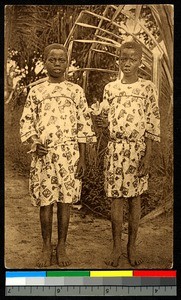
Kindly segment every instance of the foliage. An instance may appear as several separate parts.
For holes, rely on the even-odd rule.
[[[15,171],[15,173],[19,174],[23,174],[23,176],[28,176],[29,172],[30,164],[30,155],[27,154],[28,148],[23,145],[22,144],[20,139],[19,130],[19,122],[22,112],[22,107],[19,106],[17,110],[17,108],[15,110],[11,108],[11,104],[8,104],[5,108],[5,127],[4,131],[5,137],[4,145],[5,157],[5,163],[7,169],[8,165],[10,165]]]
[[[13,97],[17,98],[17,96],[23,98],[19,101],[18,99],[17,103],[24,103],[23,88],[32,82],[45,76],[45,75],[42,69],[38,75],[35,70],[37,63],[42,63],[42,53],[45,46],[50,43],[57,42],[64,43],[80,11],[86,7],[84,6],[75,6],[39,5],[6,5],[6,14],[5,25],[6,33],[5,64],[11,60],[16,62],[16,67],[18,70],[18,76],[20,79],[16,88]],[[92,9],[94,9],[93,5]]]
[[[22,77],[16,88],[25,87],[30,83],[44,76],[43,70],[38,74],[35,73],[36,64],[42,61],[41,53],[47,43],[58,42],[64,43],[76,19],[81,11],[87,11],[102,15],[106,9],[106,5],[69,5],[65,6],[45,5],[17,5],[19,6],[8,5],[6,8],[6,51],[8,58],[15,61]],[[93,72],[87,72],[87,89],[86,89],[89,105],[93,102],[95,86],[101,75],[102,81],[102,85],[113,79],[117,76],[118,70],[117,49],[113,47],[101,44],[93,45],[90,43],[83,43],[75,42],[71,54],[71,61],[74,61],[74,67],[81,68],[89,67],[91,62],[91,68],[102,68],[115,70],[117,73],[107,74],[101,74]],[[134,16],[136,6],[132,5],[129,9],[124,8],[123,13],[114,18],[115,12],[115,8],[108,6],[106,17],[113,18],[115,23],[104,20],[100,20],[96,16],[88,14],[83,14],[80,21],[91,26],[98,26],[101,24],[102,31],[98,30],[95,37],[95,28],[79,26],[74,35],[74,39],[86,39],[94,40],[95,38],[99,41],[107,41],[111,38],[110,33],[112,33],[112,40],[119,43],[123,40],[125,35],[115,24],[131,26],[127,14]],[[157,39],[159,35],[159,30],[150,11],[150,9],[147,5],[143,5],[141,12],[141,17],[145,26],[153,35]],[[83,72],[75,72],[70,79],[83,86]],[[143,40],[145,44],[151,44],[151,39],[142,29],[138,34],[139,39]],[[101,100],[102,94],[102,87],[97,94],[97,98]],[[21,102],[23,103],[23,93],[15,93],[22,98]],[[13,50],[16,54],[12,55]],[[104,52],[95,52],[100,50]]]

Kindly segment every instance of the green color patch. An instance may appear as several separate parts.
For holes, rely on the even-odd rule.
[[[90,271],[68,271],[64,270],[66,271],[47,271],[47,275],[45,276],[50,277],[81,277],[79,276],[84,277],[90,276]]]

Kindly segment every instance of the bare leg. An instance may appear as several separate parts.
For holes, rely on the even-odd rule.
[[[119,259],[121,255],[121,236],[122,232],[123,216],[123,210],[124,200],[123,198],[119,199],[115,199],[111,200],[113,201],[111,205],[111,215],[112,229],[113,245],[113,249],[111,255],[106,259],[105,263],[114,267],[117,267],[119,263]]]
[[[136,241],[139,224],[141,213],[141,203],[140,196],[134,198],[130,198],[128,201],[129,205],[129,216],[128,235],[128,243],[127,247],[128,257],[130,264],[133,266],[139,265],[142,261],[142,259],[137,259],[136,256]]]
[[[40,215],[41,229],[43,241],[43,244],[42,255],[37,263],[38,266],[41,267],[46,267],[51,265],[51,261],[52,251],[51,245],[52,227],[53,209],[53,205],[48,205],[50,206],[44,206],[40,207]]]
[[[58,228],[58,243],[56,252],[57,256],[57,261],[59,266],[64,267],[70,265],[71,263],[70,259],[67,257],[66,252],[66,241],[68,230],[69,223],[70,217],[70,204],[66,203],[57,203],[57,210]]]

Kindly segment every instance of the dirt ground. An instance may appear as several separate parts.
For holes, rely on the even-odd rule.
[[[39,209],[31,206],[28,191],[28,178],[16,173],[7,163],[5,171],[5,267],[9,269],[36,269],[36,262],[41,251],[42,244],[39,217]],[[67,241],[67,251],[72,261],[72,265],[66,268],[69,269],[108,269],[107,265],[104,263],[104,259],[109,253],[111,249],[111,225],[109,220],[98,218],[89,213],[84,208],[79,211],[72,208],[69,230]],[[163,214],[160,208],[141,219],[137,242],[137,248],[138,254],[143,258],[143,263],[136,268],[140,269],[168,269],[172,268],[173,254],[173,230],[172,213]],[[122,238],[123,242],[123,254],[117,269],[132,269],[127,260],[126,254],[127,234],[127,224],[124,224],[124,230]],[[56,246],[57,232],[56,207],[54,207],[53,230],[52,242],[54,249]],[[48,269],[61,269],[56,263],[55,255],[53,255],[53,265]]]

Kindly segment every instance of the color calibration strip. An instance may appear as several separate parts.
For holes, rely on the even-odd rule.
[[[6,271],[6,286],[10,286],[43,285],[45,286],[50,285],[104,285],[128,285],[132,286],[145,285],[176,285],[176,271],[172,270],[168,270],[160,271],[162,270],[129,271],[66,271],[62,271],[20,271]]]
[[[86,295],[99,296],[108,294],[111,295],[153,295],[157,294],[159,296],[167,295],[176,296],[176,270],[120,270],[99,271],[95,270],[89,271],[67,270],[62,270],[58,271],[6,271],[6,296],[21,295],[33,296],[36,295],[45,295],[48,293],[55,296],[70,295],[84,296]]]

